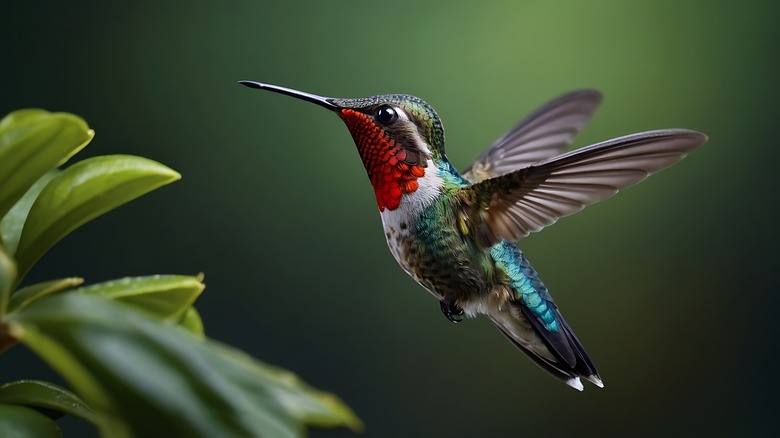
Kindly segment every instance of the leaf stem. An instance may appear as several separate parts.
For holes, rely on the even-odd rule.
[[[0,323],[0,357],[9,349],[19,341],[9,332],[7,323]]]

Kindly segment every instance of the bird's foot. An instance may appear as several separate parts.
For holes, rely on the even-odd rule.
[[[464,310],[459,306],[455,302],[446,300],[440,300],[440,306],[441,310],[445,317],[450,321],[454,323],[458,323],[462,321],[462,318],[457,317],[464,315]]]

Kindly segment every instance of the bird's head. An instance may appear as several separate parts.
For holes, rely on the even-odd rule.
[[[415,193],[420,185],[420,179],[437,178],[441,169],[450,167],[444,152],[444,133],[440,119],[432,107],[418,97],[402,94],[380,95],[362,98],[329,98],[278,86],[249,81],[239,81],[249,87],[280,93],[313,103],[335,112],[345,123],[353,138],[375,192],[380,210],[396,210],[404,196]]]

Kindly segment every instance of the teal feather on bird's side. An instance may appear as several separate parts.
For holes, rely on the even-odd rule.
[[[559,325],[556,318],[551,296],[533,268],[516,245],[508,242],[503,241],[492,247],[490,252],[498,268],[507,275],[513,288],[516,292],[515,297],[521,301],[533,314],[541,320],[548,331],[555,333],[559,332]]]

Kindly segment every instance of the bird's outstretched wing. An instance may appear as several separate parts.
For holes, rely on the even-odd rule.
[[[679,161],[696,148],[707,141],[707,136],[694,130],[672,129],[633,134],[575,150],[534,164],[517,171],[477,183],[462,189],[463,208],[472,210],[468,216],[472,222],[470,226],[480,244],[489,247],[502,240],[515,241],[554,223],[558,218],[578,212],[586,206],[610,197],[619,190],[638,183],[650,175]]]
[[[572,143],[573,139],[590,119],[601,101],[602,97],[598,91],[586,89],[572,92],[561,96],[549,102],[524,119],[488,148],[463,174],[468,181],[475,182],[498,176],[514,171],[559,154]]]

